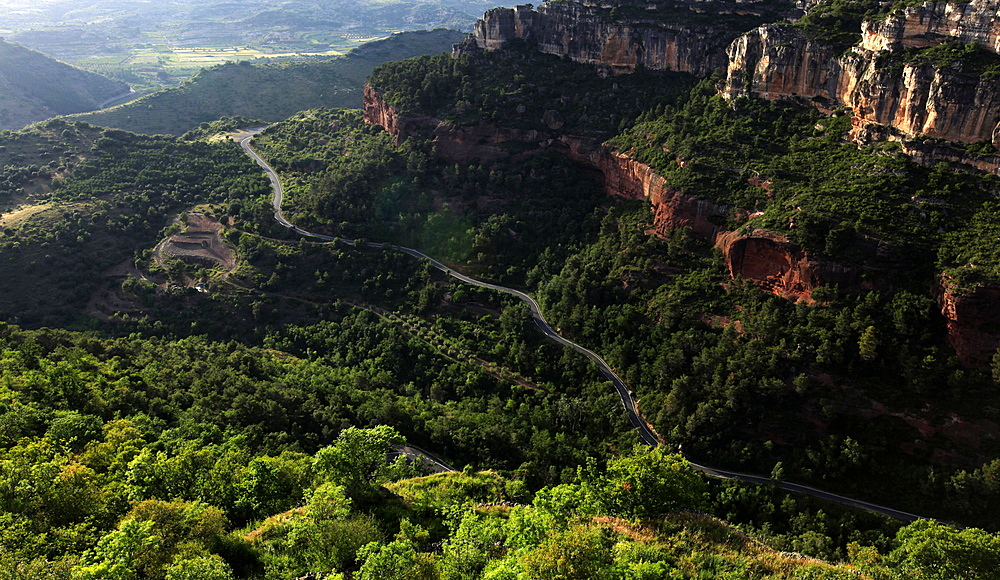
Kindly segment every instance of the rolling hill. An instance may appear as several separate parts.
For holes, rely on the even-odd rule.
[[[113,97],[130,91],[128,85],[99,75],[81,70],[14,43],[0,41],[0,129],[19,129],[28,124],[58,115],[84,112],[100,108],[101,103]]]
[[[345,56],[329,60],[266,64],[231,63],[204,70],[179,87],[158,92],[132,102],[108,110],[78,115],[78,119],[97,125],[119,128],[145,134],[182,134],[202,123],[229,116],[243,116],[271,122],[286,118],[301,110],[320,107],[343,108],[360,108],[362,101],[362,89],[365,78],[377,66],[385,62],[447,51],[466,35],[455,30],[440,30],[397,33],[386,39],[361,46]]]

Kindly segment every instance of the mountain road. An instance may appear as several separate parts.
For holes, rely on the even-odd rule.
[[[536,325],[548,338],[581,354],[593,362],[604,377],[612,383],[621,400],[630,422],[637,431],[643,443],[650,446],[660,445],[659,440],[639,414],[633,394],[627,385],[601,357],[592,351],[563,337],[545,320],[539,304],[533,297],[522,291],[478,280],[463,274],[415,249],[399,246],[374,242],[363,242],[367,247],[392,249],[429,262],[431,266],[454,278],[471,285],[513,295],[526,304]],[[913,521],[926,518],[918,515],[843,496],[808,486],[776,480],[763,476],[725,470],[692,463],[691,467],[707,476],[725,479],[733,479],[754,484],[775,485],[782,489],[869,511],[905,521]],[[350,245],[358,245],[359,241],[329,236],[306,231],[289,222],[283,215],[281,210],[284,192],[279,178],[274,170],[254,151],[250,143],[254,136],[265,128],[261,127],[248,130],[233,137],[244,151],[265,171],[272,185],[274,217],[278,223],[300,235],[325,241],[338,241]]]

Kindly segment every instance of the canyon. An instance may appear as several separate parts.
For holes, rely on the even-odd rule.
[[[920,151],[915,160],[927,163],[943,161],[970,165],[1000,175],[1000,163],[995,155],[976,155],[942,144],[930,149],[909,143],[920,137],[960,143],[1000,143],[1000,84],[996,75],[964,70],[957,62],[936,63],[914,58],[906,51],[955,43],[973,43],[992,54],[1000,53],[1000,26],[996,18],[999,0],[971,0],[965,3],[930,2],[896,11],[880,20],[862,22],[858,43],[845,53],[830,43],[810,40],[800,27],[793,26],[786,20],[802,13],[780,13],[765,1],[710,4],[696,1],[673,4],[669,10],[654,2],[629,3],[629,10],[617,13],[598,2],[551,2],[534,9],[529,5],[489,10],[476,25],[474,35],[454,49],[456,54],[471,50],[493,50],[516,38],[536,44],[539,51],[595,66],[613,74],[637,69],[682,71],[705,78],[718,68],[726,71],[720,92],[731,98],[742,96],[790,100],[829,112],[845,108],[853,115],[857,129],[851,136],[862,145],[877,140],[903,141],[905,150]],[[698,18],[711,9],[717,18]]]
[[[952,143],[1000,145],[1000,83],[994,75],[969,72],[954,63],[906,62],[907,52],[953,42],[974,43],[994,55],[1000,48],[1000,25],[995,17],[1000,6],[999,0],[972,0],[966,3],[929,2],[897,11],[880,20],[863,23],[859,42],[845,53],[830,44],[808,39],[801,28],[786,23],[758,25],[760,18],[778,19],[767,2],[714,3],[712,9],[721,11],[718,19],[702,18],[708,4],[694,1],[666,6],[653,2],[617,3],[616,9],[594,2],[550,2],[533,9],[530,5],[488,10],[470,38],[455,47],[454,56],[477,50],[494,50],[517,38],[544,52],[594,66],[604,74],[622,74],[636,69],[683,71],[703,78],[720,68],[726,72],[719,91],[728,98],[750,97],[787,100],[829,112],[846,110],[852,117],[851,139],[860,145],[893,140],[916,162],[929,165],[942,161],[1000,175],[1000,153],[973,153]],[[812,291],[822,286],[836,286],[848,291],[888,288],[879,273],[817,260],[789,239],[772,232],[744,227],[732,231],[749,212],[716,204],[669,188],[652,168],[593,139],[539,130],[513,129],[489,125],[457,126],[430,117],[399,114],[372,87],[365,87],[365,119],[384,128],[400,141],[419,131],[431,131],[439,156],[451,162],[487,161],[508,155],[500,144],[515,141],[558,150],[599,175],[608,195],[649,201],[653,215],[652,234],[661,235],[682,226],[722,251],[731,276],[746,278],[766,290],[790,299],[812,301]],[[1000,288],[982,287],[958,292],[943,279],[929,290],[937,298],[948,327],[949,341],[965,366],[985,367],[1000,343],[995,312],[1000,312]]]
[[[746,220],[748,212],[695,197],[668,187],[665,179],[649,166],[610,148],[595,138],[530,130],[498,127],[484,123],[468,126],[459,126],[424,115],[403,115],[384,99],[381,93],[370,86],[365,86],[363,115],[367,122],[382,127],[399,142],[418,133],[431,134],[437,155],[447,162],[462,164],[495,160],[510,154],[500,145],[511,142],[531,143],[539,150],[549,148],[559,152],[599,176],[606,194],[627,199],[648,201],[652,212],[652,234],[666,236],[671,230],[683,228],[722,251],[732,278],[742,277],[773,293],[790,299],[811,301],[811,291],[822,286],[837,286],[847,290],[870,289],[876,287],[858,269],[820,261],[811,257],[797,244],[782,236],[760,229],[738,232],[727,229],[726,224],[731,215]]]

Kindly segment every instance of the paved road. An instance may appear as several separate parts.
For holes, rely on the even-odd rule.
[[[593,362],[607,379],[613,383],[631,423],[637,430],[644,443],[654,446],[658,444],[658,440],[647,424],[639,417],[635,400],[627,385],[602,358],[590,350],[559,335],[543,317],[539,304],[530,295],[518,290],[481,281],[462,274],[417,250],[400,246],[387,246],[393,249],[427,261],[435,268],[451,276],[468,284],[514,295],[526,304],[537,327],[550,339],[582,354]],[[305,231],[292,224],[282,215],[283,187],[276,173],[251,147],[250,142],[255,134],[259,133],[262,128],[255,128],[236,136],[243,150],[256,161],[268,176],[274,192],[273,203],[275,219],[283,226],[301,235],[332,242],[333,237]],[[366,246],[380,248],[388,245],[367,241]],[[355,246],[357,241],[340,238],[341,242]]]
[[[365,242],[368,247],[393,249],[427,261],[435,268],[468,284],[514,295],[526,304],[536,325],[550,339],[582,354],[593,362],[604,376],[614,385],[631,423],[645,444],[655,446],[660,444],[656,436],[638,414],[635,400],[627,385],[599,355],[559,335],[543,317],[539,304],[530,295],[518,290],[481,281],[460,273],[415,249],[373,242]],[[925,517],[850,498],[807,486],[785,482],[776,482],[768,477],[719,469],[692,463],[694,469],[708,476],[760,484],[774,484],[783,489],[858,508],[907,521],[914,521]],[[274,217],[282,225],[301,235],[327,241],[337,240],[350,245],[357,245],[358,241],[312,233],[301,229],[288,222],[281,213],[283,188],[276,173],[250,146],[250,140],[264,128],[255,128],[234,137],[243,149],[266,172],[274,190]]]
[[[402,455],[414,459],[418,458],[431,467],[434,473],[451,472],[457,471],[455,468],[447,464],[432,454],[423,449],[411,444],[403,446],[394,446],[393,450],[388,456],[390,460]]]
[[[784,490],[807,495],[840,504],[857,508],[906,521],[914,521],[920,519],[927,519],[926,517],[868,502],[836,494],[808,486],[782,481],[774,481],[768,477],[719,469],[701,465],[690,462],[692,468],[708,476],[724,479],[732,479],[756,484],[775,485]]]
[[[100,103],[97,107],[98,110],[103,109],[107,107],[113,103],[117,101],[121,101],[128,98],[131,98],[137,95],[137,93],[134,89],[130,88],[128,92],[112,97]]]

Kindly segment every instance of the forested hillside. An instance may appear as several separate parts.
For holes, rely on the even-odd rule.
[[[987,369],[963,368],[946,339],[945,323],[930,291],[941,268],[956,268],[958,252],[986,257],[967,229],[989,221],[971,217],[990,210],[996,177],[954,171],[943,164],[926,169],[894,153],[892,146],[861,148],[843,142],[846,123],[794,105],[747,99],[726,101],[705,81],[678,104],[662,103],[633,117],[636,123],[607,144],[660,171],[666,190],[714,203],[714,227],[748,236],[763,230],[782,233],[815,256],[859,277],[860,283],[823,286],[798,303],[767,294],[767,281],[747,279],[713,252],[704,236],[686,228],[659,229],[660,209],[624,205],[606,215],[594,239],[573,250],[567,259],[550,260],[547,252],[515,279],[537,289],[546,312],[565,333],[599,349],[637,390],[642,410],[663,439],[702,460],[765,473],[780,461],[785,476],[903,505],[988,526],[996,503],[991,476],[997,451],[991,433],[998,419],[991,401],[996,379]],[[410,126],[404,146],[414,147],[425,129],[439,151],[507,151],[482,166],[491,172],[560,151],[546,139],[571,144],[582,128],[569,119],[581,108],[569,104],[580,82],[555,72],[567,63],[513,42],[501,50],[464,55],[458,59],[425,58],[384,65],[372,75],[372,88],[401,119],[438,118],[451,124],[425,128]],[[484,121],[500,136],[490,150],[459,140]],[[491,87],[503,87],[508,103],[533,100],[534,111],[512,105],[491,116]],[[992,262],[980,260],[972,275],[987,276]],[[489,253],[470,252],[463,257],[474,267]],[[966,437],[943,426],[959,416]],[[337,195],[337,188],[312,188],[313,195]],[[555,113],[568,122],[556,125],[547,122]],[[485,76],[466,75],[465,70],[489,71]],[[673,84],[673,77],[662,77],[660,86]],[[586,130],[602,127],[591,120]]]
[[[451,30],[439,30],[396,33],[386,39],[364,44],[342,57],[330,59],[266,63],[241,62],[218,65],[199,72],[179,86],[151,94],[132,102],[107,110],[80,115],[74,118],[93,124],[118,128],[138,133],[180,135],[204,123],[224,117],[245,117],[265,122],[275,122],[302,110],[320,107],[357,108],[361,105],[363,83],[374,67],[388,61],[400,60],[423,54],[435,54],[450,51],[452,45],[463,38],[464,34]]]
[[[55,116],[76,113],[98,109],[104,101],[129,92],[128,84],[75,68],[17,44],[0,40],[0,129],[19,129],[29,124]]]
[[[388,447],[405,441],[392,427],[356,428],[352,408],[363,410],[372,394],[349,359],[333,362],[337,348],[328,342],[327,357],[314,359],[194,338],[173,341],[130,338],[111,340],[56,331],[26,332],[3,326],[3,400],[7,410],[0,418],[0,522],[0,573],[11,579],[48,578],[294,578],[311,571],[336,571],[333,577],[406,579],[487,577],[576,578],[800,578],[914,577],[943,572],[952,578],[985,578],[995,569],[1000,538],[974,529],[962,531],[922,520],[885,537],[879,529],[862,532],[857,516],[842,519],[848,563],[832,565],[796,554],[780,553],[700,510],[726,510],[742,504],[738,485],[712,489],[678,456],[638,447],[600,465],[587,461],[563,484],[534,489],[517,476],[531,473],[524,466],[505,475],[472,469],[420,478],[420,464],[382,462]],[[792,547],[814,553],[831,547],[821,530],[839,529],[825,512],[810,514],[788,496],[778,511],[801,520]],[[366,352],[343,343],[341,351]],[[751,505],[768,505],[762,494]],[[771,536],[771,544],[791,540]]]
[[[847,140],[854,125],[841,110],[825,115],[812,106],[719,94],[724,78],[648,69],[620,75],[540,51],[531,40],[383,64],[371,75],[362,111],[311,107],[249,134],[261,117],[250,113],[202,122],[182,136],[149,136],[60,118],[0,136],[0,319],[0,577],[73,579],[592,579],[992,578],[1000,567],[1000,446],[1000,357],[985,338],[996,332],[984,293],[1000,280],[994,237],[998,177],[965,166],[915,163],[895,142],[858,146]],[[588,358],[547,338],[524,303],[506,292],[462,283],[456,271],[534,295],[555,332],[601,355],[625,382],[660,445],[643,447],[614,387]],[[804,484],[932,518],[909,523],[778,487],[707,477],[689,462]],[[299,229],[278,223],[268,177],[234,140],[248,141],[276,172],[284,190],[283,216]],[[808,28],[860,9],[837,1],[800,26]],[[207,73],[198,83],[246,68],[267,77],[272,71],[233,64]],[[416,259],[398,246],[418,249],[440,262]],[[974,305],[982,305],[975,327],[965,325]]]
[[[65,325],[87,312],[94,293],[116,275],[114,267],[129,267],[137,250],[154,246],[160,233],[178,213],[194,204],[257,196],[266,192],[267,181],[233,143],[183,142],[175,138],[146,136],[55,119],[23,132],[0,132],[0,164],[5,167],[0,199],[6,211],[0,219],[0,259],[8,282],[0,293],[0,310],[5,318],[30,326]]]

